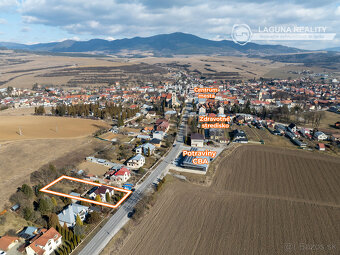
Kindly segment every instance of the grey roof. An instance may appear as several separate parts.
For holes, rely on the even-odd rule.
[[[142,144],[141,146],[146,149],[150,148],[151,150],[155,149],[155,146],[154,145],[150,143],[145,143],[147,144]]]
[[[204,159],[204,158],[208,159],[208,162],[212,161],[210,160],[212,159],[208,156],[185,156],[183,160],[182,165],[184,167],[189,168],[206,171],[208,164],[201,164],[199,165],[195,164],[192,162],[194,158],[200,158]],[[190,151],[203,151],[203,150],[196,148],[191,148]]]
[[[193,133],[192,135],[191,133],[191,140],[204,140],[204,136],[201,134],[197,133]]]
[[[111,165],[113,166],[109,169],[112,170],[118,170],[124,166],[123,164],[114,163],[114,165]]]
[[[150,144],[157,144],[161,143],[161,140],[156,138],[154,138],[148,142],[152,143]]]
[[[80,194],[75,192],[71,192],[70,195],[75,196],[81,197],[80,196]]]
[[[143,157],[144,159],[145,160],[144,156],[140,155],[142,154],[138,154],[129,159],[132,160],[141,160]]]
[[[29,239],[35,236],[36,235],[35,232],[39,229],[37,228],[32,226],[28,226],[18,234],[18,236],[23,238],[25,239]]]
[[[77,214],[79,214],[82,210],[86,210],[87,211],[89,207],[74,203],[72,204],[71,204],[67,207],[60,213],[59,212],[58,217],[59,221],[65,222],[71,224],[75,223]]]

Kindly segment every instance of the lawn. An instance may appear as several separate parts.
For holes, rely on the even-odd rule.
[[[15,213],[10,211],[9,211],[4,214],[5,215],[0,216],[0,236],[4,235],[7,231],[11,230],[11,229],[15,231],[19,231],[26,226],[30,225],[31,226],[36,226],[35,224],[31,223],[20,217]]]

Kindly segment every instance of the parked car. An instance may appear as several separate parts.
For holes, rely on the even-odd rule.
[[[128,213],[127,217],[130,218],[135,214],[136,210],[134,209]]]

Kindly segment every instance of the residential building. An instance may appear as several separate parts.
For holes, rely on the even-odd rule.
[[[318,140],[319,141],[323,140],[327,140],[328,136],[322,132],[320,131],[318,131],[314,133],[314,138]]]
[[[75,192],[71,192],[70,195],[78,197],[80,197],[80,194]],[[79,200],[73,199],[70,200],[74,203],[78,201]]]
[[[37,236],[32,240],[31,244],[26,247],[26,251],[27,255],[47,255],[52,254],[61,244],[62,246],[62,237],[54,228],[50,228],[50,229],[44,232],[41,232],[41,234]]]
[[[248,140],[246,135],[244,131],[242,130],[234,130],[233,133],[233,142],[236,143],[248,143]]]
[[[40,233],[40,229],[37,228],[32,226],[28,226],[24,228],[18,235],[20,237],[26,240],[29,240],[33,238],[38,234]]]
[[[17,243],[18,245],[19,238],[17,237],[5,235],[0,238],[0,250],[7,252],[11,250]]]
[[[203,106],[202,105],[199,109],[199,115],[205,115],[206,113],[206,108]]]
[[[297,132],[297,126],[293,123],[292,123],[288,126],[288,130],[293,133]]]
[[[153,131],[152,138],[156,138],[157,139],[162,140],[164,136],[164,132],[162,131],[155,131],[154,133]]]
[[[110,178],[111,181],[114,181],[122,183],[126,182],[131,176],[131,171],[128,169],[124,167],[122,167],[122,168],[114,173]]]
[[[164,119],[158,119],[156,122],[155,126],[155,130],[158,131],[160,131],[167,132],[169,128],[169,124],[168,120]]]
[[[318,147],[318,150],[323,151],[325,151],[326,150],[325,145],[326,144],[320,143],[319,143],[317,147]]]
[[[203,147],[204,143],[204,137],[203,135],[198,133],[193,133],[195,134],[191,134],[191,146],[196,147]]]
[[[90,192],[89,197],[93,199],[96,199],[97,195],[99,195],[101,199],[102,202],[107,202],[106,199],[106,193],[109,193],[110,196],[113,196],[114,194],[114,189],[110,187],[103,185],[99,187],[94,187]]]
[[[135,150],[137,154],[144,154],[145,156],[149,156],[149,152],[151,156],[152,155],[156,147],[153,144],[149,143],[145,143],[147,144],[143,144],[137,147]]]
[[[154,145],[155,147],[160,148],[161,146],[161,140],[156,138],[154,138],[150,140],[149,143]]]
[[[145,157],[140,154],[138,154],[134,156],[127,161],[127,166],[134,169],[137,169],[141,167],[145,164]]]
[[[58,217],[60,225],[62,226],[66,223],[67,226],[70,227],[74,227],[76,223],[76,218],[78,214],[80,218],[83,222],[84,221],[88,213],[88,207],[75,203],[71,203],[73,204],[68,205],[63,211],[58,214]]]
[[[224,107],[220,106],[218,109],[218,113],[220,114],[224,114]]]

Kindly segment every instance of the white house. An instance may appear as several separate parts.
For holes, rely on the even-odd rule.
[[[145,154],[143,155],[148,156],[150,150],[150,155],[152,155],[156,147],[153,144],[149,143],[145,143],[147,144],[143,144],[137,147],[135,150],[137,154]]]
[[[91,191],[92,191],[89,195],[90,198],[95,199],[97,196],[98,194],[100,197],[102,202],[107,202],[106,199],[106,193],[109,193],[110,196],[113,196],[114,194],[114,189],[110,187],[103,185],[102,186],[93,188]]]
[[[314,133],[314,138],[315,138],[320,141],[321,140],[325,140],[329,137],[327,135],[320,131],[318,131]]]
[[[13,251],[10,250],[15,249],[15,247],[19,242],[19,238],[14,236],[11,236],[5,235],[0,238],[0,251],[3,251],[8,253]],[[4,254],[6,254],[5,252]],[[14,252],[15,254],[15,251]]]
[[[199,115],[205,115],[206,113],[206,108],[203,106],[199,108]]]
[[[73,203],[68,206],[61,212],[58,215],[59,222],[62,227],[66,222],[66,225],[69,227],[74,227],[76,223],[76,218],[78,214],[80,218],[83,222],[84,221],[88,213],[88,209],[90,209],[86,206],[81,205],[79,204]]]
[[[162,140],[164,136],[164,132],[162,131],[155,131],[154,133],[153,131],[152,138],[156,138],[157,139]]]
[[[220,114],[224,114],[224,107],[220,106],[218,109],[218,113]]]
[[[196,147],[203,147],[204,143],[204,137],[203,135],[198,133],[193,133],[195,134],[191,134],[191,146]]]
[[[146,115],[147,120],[148,119],[157,117],[156,116],[156,112],[154,111],[149,111]]]
[[[287,127],[292,131],[290,132],[294,132],[294,134],[297,130],[297,126],[293,123],[292,123]]]
[[[145,157],[140,154],[138,154],[128,160],[127,162],[127,166],[134,169],[137,169],[141,167],[145,164]]]
[[[114,173],[110,178],[111,181],[121,182],[125,182],[131,177],[131,173],[130,170],[124,167],[122,167],[122,168]]]
[[[62,243],[62,237],[54,228],[50,228],[50,229],[46,231],[41,233],[40,237],[39,237],[33,241],[30,245],[26,247],[26,251],[27,255],[38,255],[36,254],[43,255],[48,255],[53,253]]]

